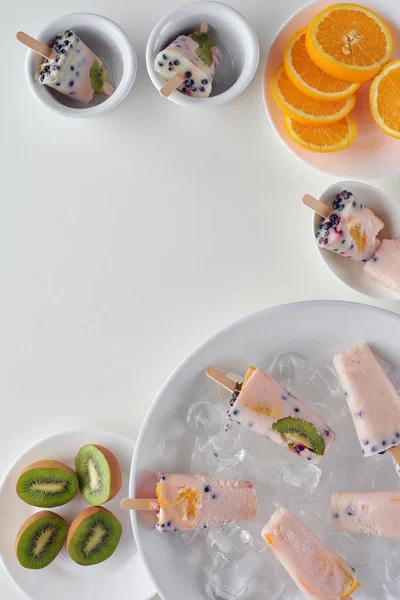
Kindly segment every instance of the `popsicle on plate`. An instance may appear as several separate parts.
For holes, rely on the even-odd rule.
[[[376,236],[384,226],[384,222],[363,204],[359,202],[351,192],[345,190],[338,194],[332,204],[332,209],[328,219],[322,218],[316,237],[318,244],[323,248],[337,253],[342,256],[358,261],[368,261],[373,257],[379,247],[380,243]]]
[[[55,51],[55,57],[45,60],[35,77],[39,83],[46,85],[75,100],[84,103],[90,102],[95,94],[105,93],[109,95],[113,93],[114,89],[106,80],[107,75],[102,62],[72,30],[67,30],[57,35],[49,44]]]
[[[333,362],[345,394],[362,450],[363,455],[368,457],[400,445],[400,397],[370,349],[368,345],[360,345],[334,357]]]
[[[396,240],[383,240],[380,247],[373,258],[364,266],[364,272],[370,277],[383,286],[392,289],[400,294],[400,241]]]
[[[210,96],[215,72],[219,65],[220,55],[215,42],[208,34],[208,27],[205,23],[200,28],[190,35],[180,35],[155,57],[154,69],[167,81],[176,76],[180,76],[181,84],[176,88],[187,95],[200,98],[206,98]]]
[[[337,600],[348,597],[360,584],[356,579],[354,569],[346,563],[319,538],[284,508],[280,508],[272,516],[270,520],[263,529],[261,534],[292,579],[307,600]]]
[[[256,433],[269,438],[279,444],[285,446],[291,451],[302,458],[317,464],[335,440],[335,434],[325,421],[321,418],[309,407],[258,368],[249,367],[244,380],[243,384],[237,384],[225,377],[221,381],[219,371],[212,368],[206,370],[207,375],[222,385],[224,380],[228,380],[225,387],[229,386],[229,381],[233,392],[228,417],[239,425],[244,425]]]
[[[333,524],[336,529],[356,533],[386,537],[391,539],[400,540],[400,490],[395,491],[347,492],[338,492],[333,494],[331,499],[332,519]]]

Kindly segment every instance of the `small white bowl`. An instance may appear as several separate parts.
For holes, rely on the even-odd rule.
[[[216,42],[221,54],[221,61],[214,78],[211,98],[194,98],[186,95],[179,91],[173,92],[168,99],[177,104],[193,108],[211,108],[228,102],[244,91],[252,79],[257,69],[259,58],[259,45],[257,36],[253,29],[243,16],[233,8],[220,2],[210,1],[198,1],[183,6],[169,13],[159,21],[152,31],[147,44],[146,55],[146,64],[149,75],[155,87],[160,90],[166,81],[154,70],[154,60],[157,54],[179,35],[195,31],[203,21],[209,24],[211,35]]]
[[[115,90],[111,97],[104,94],[95,95],[92,101],[88,104],[77,102],[45,85],[38,83],[35,79],[35,75],[43,58],[31,51],[28,52],[25,65],[26,80],[34,97],[47,107],[66,117],[94,117],[103,115],[117,106],[123,101],[131,89],[135,79],[137,70],[137,64],[136,53],[124,31],[115,23],[107,18],[96,14],[86,13],[76,13],[62,16],[49,24],[36,36],[39,41],[46,43],[51,40],[60,32],[67,29],[73,29],[94,53],[102,60],[107,70],[107,80],[114,86]]]
[[[337,194],[344,190],[351,192],[380,218],[385,222],[385,226],[378,236],[382,239],[400,239],[400,206],[392,201],[388,197],[382,190],[367,184],[354,181],[343,181],[330,185],[318,199],[329,207]],[[364,263],[350,260],[322,248],[316,244],[321,257],[329,269],[344,283],[353,289],[372,298],[399,301],[400,297],[393,291],[380,285],[364,274]],[[319,227],[321,219],[320,215],[314,214],[313,223],[313,231],[314,237]]]

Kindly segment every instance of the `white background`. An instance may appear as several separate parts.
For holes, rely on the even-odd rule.
[[[208,111],[188,111],[161,98],[149,80],[144,61],[146,41],[154,24],[169,10],[179,7],[180,1],[70,0],[62,12],[96,12],[110,17],[124,28],[136,48],[140,67],[131,95],[115,111],[97,120],[61,119],[38,104],[30,94],[24,79],[25,49],[14,40],[19,29],[33,34],[59,15],[57,3],[41,0],[3,0],[0,33],[3,62],[3,92],[0,98],[1,139],[0,296],[0,403],[1,409],[0,478],[23,449],[45,436],[68,428],[100,426],[135,438],[150,403],[169,373],[202,341],[233,320],[264,307],[308,299],[334,299],[371,302],[343,285],[328,272],[313,244],[312,216],[300,202],[305,191],[318,196],[334,180],[299,163],[284,149],[269,126],[261,96],[263,66],[272,37],[289,15],[304,3],[299,0],[229,0],[255,27],[262,48],[259,71],[248,89],[230,104]],[[22,598],[0,570],[0,597],[15,600]],[[386,190],[397,203],[398,180],[372,182]],[[400,303],[379,303],[385,307],[399,312]]]

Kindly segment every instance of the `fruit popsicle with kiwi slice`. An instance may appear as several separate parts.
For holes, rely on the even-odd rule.
[[[107,75],[102,62],[72,30],[67,30],[60,33],[47,45],[55,50],[55,56],[50,59],[46,59],[36,74],[37,81],[52,88],[74,100],[84,103],[89,103],[93,98],[94,94],[104,93],[108,95],[112,94],[114,89],[106,80]]]
[[[331,211],[327,219],[322,218],[316,237],[318,244],[323,248],[334,252],[344,257],[365,262],[371,259],[375,254],[380,244],[377,235],[384,226],[384,222],[380,219],[362,203],[358,201],[351,192],[344,190],[333,200]]]
[[[187,95],[200,98],[206,98],[210,96],[215,73],[220,61],[220,55],[216,43],[208,34],[208,25],[203,23],[195,32],[189,35],[180,35],[163,50],[157,54],[154,63],[154,69],[167,81],[179,75],[182,83],[176,88]]]
[[[325,453],[335,440],[336,435],[329,425],[310,408],[266,374],[260,369],[253,367],[248,367],[243,384],[238,384],[226,377],[219,371],[213,368],[206,369],[206,373],[209,377],[233,392],[228,417],[236,423],[247,427],[256,433],[269,438],[279,444],[285,446],[300,457],[315,464],[320,462]]]
[[[292,579],[307,600],[337,600],[349,597],[351,593],[360,586],[355,576],[355,570],[310,530],[293,516],[286,508],[280,508],[272,516],[270,520],[262,530],[261,536],[267,543]]]
[[[373,258],[364,266],[364,270],[365,274],[373,279],[384,287],[391,289],[400,294],[400,240],[383,240],[380,247]]]
[[[257,506],[257,497],[255,488],[250,481],[220,480],[200,475],[159,473],[156,488],[157,500],[133,499],[125,499],[121,501],[121,507],[128,510],[158,510],[156,526],[159,533],[213,527],[220,527],[239,521],[252,519],[256,516]]]

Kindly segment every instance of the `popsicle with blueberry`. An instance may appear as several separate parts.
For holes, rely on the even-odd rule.
[[[236,383],[215,368],[211,367],[206,370],[206,375],[230,391],[232,395],[228,417],[233,421],[250,429],[256,433],[268,438],[281,445],[286,447],[293,453],[317,465],[334,441],[336,436],[334,432],[324,420],[313,410],[258,368],[249,367],[242,384]]]
[[[191,35],[180,35],[163,50],[157,54],[154,63],[154,68],[167,82],[159,91],[163,96],[167,97],[176,89],[191,97],[206,98],[210,96],[215,73],[220,61],[220,55],[216,43],[208,34],[208,25],[204,23]]]
[[[279,508],[262,530],[261,536],[265,540],[289,575],[307,600],[338,600],[349,597],[360,585],[356,578],[354,569],[309,529],[284,508]]]
[[[180,530],[190,530],[227,525],[242,520],[251,520],[256,516],[257,506],[257,496],[253,484],[249,481],[219,480],[204,476],[198,475],[159,473],[156,485],[156,500],[136,499],[125,499],[121,501],[121,507],[128,510],[157,510],[157,531],[162,532],[168,532]]]
[[[374,256],[381,242],[376,237],[384,226],[384,222],[379,218],[361,202],[359,202],[351,192],[343,189],[335,198],[330,208],[308,194],[304,196],[303,202],[322,217],[316,236],[317,243],[321,247],[353,260],[366,262]]]
[[[41,65],[35,77],[39,83],[50,87],[74,100],[84,103],[89,103],[93,98],[94,94],[104,93],[108,95],[112,94],[114,90],[110,83],[106,81],[107,74],[102,62],[73,30],[65,30],[57,35],[46,46],[21,32],[17,33],[17,39],[35,51],[44,56],[45,60]]]
[[[393,491],[381,491],[355,492],[347,491],[334,493],[331,498],[332,522],[334,527],[339,530],[353,533],[369,535],[380,536],[391,539],[400,540],[400,490]]]
[[[367,276],[371,278],[384,287],[391,289],[400,294],[400,240],[383,240],[375,255],[364,267],[364,271]]]
[[[362,453],[366,458],[391,449],[393,457],[399,463],[398,450],[400,442],[400,398],[396,390],[372,352],[368,345],[361,345],[334,356],[333,362],[343,389],[361,447]]]

